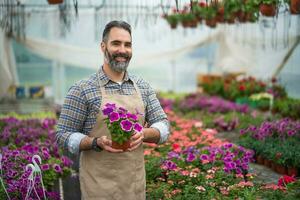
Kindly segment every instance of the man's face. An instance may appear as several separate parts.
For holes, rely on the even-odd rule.
[[[113,71],[120,72],[125,72],[128,66],[130,60],[132,56],[132,48],[131,37],[129,33],[125,30],[121,28],[117,28],[115,27],[110,30],[107,42],[102,42],[101,45],[102,50],[104,53],[106,62],[107,62]]]

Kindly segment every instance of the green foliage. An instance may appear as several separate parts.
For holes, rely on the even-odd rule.
[[[300,101],[299,99],[287,98],[288,99],[283,99],[275,100],[274,105],[272,111],[278,113],[284,117],[288,117],[294,119],[300,119]]]

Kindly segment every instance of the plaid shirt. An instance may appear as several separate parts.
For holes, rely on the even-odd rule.
[[[159,143],[163,143],[167,140],[169,133],[169,123],[165,114],[158,100],[154,91],[147,82],[140,78],[130,75],[126,73],[122,84],[114,82],[105,74],[102,68],[87,80],[81,80],[70,88],[63,104],[60,117],[57,128],[56,139],[58,144],[65,149],[67,149],[72,153],[77,154],[79,151],[80,140],[91,132],[96,122],[97,115],[99,112],[101,105],[101,94],[100,87],[105,87],[106,92],[111,93],[109,94],[118,93],[124,95],[130,95],[135,91],[133,81],[134,81],[140,90],[142,97],[142,99],[146,109],[145,118],[146,122],[150,125],[150,127],[158,129],[160,133],[160,139]]]

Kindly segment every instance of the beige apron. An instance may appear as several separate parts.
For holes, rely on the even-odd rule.
[[[146,188],[143,148],[141,144],[140,147],[132,152],[112,153],[105,151],[98,152],[91,150],[81,152],[80,161],[80,167],[79,171],[80,177],[80,186],[83,200],[145,200],[145,186]],[[107,94],[104,88],[104,86],[100,88],[102,97],[101,109],[97,118],[95,126],[89,135],[93,137],[108,136],[106,137],[111,138],[111,136],[103,120],[102,109],[106,103],[116,103],[117,106],[121,106],[133,113],[137,110],[142,113],[146,111],[143,103],[141,94],[135,82],[134,84],[135,92],[131,95]],[[142,124],[144,123],[144,116],[139,116]]]

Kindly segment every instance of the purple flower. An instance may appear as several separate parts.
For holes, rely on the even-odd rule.
[[[173,170],[177,168],[177,167],[176,163],[172,162],[172,161],[167,160],[163,163],[163,167],[167,169],[168,170]]]
[[[120,118],[119,113],[115,112],[113,112],[109,115],[110,123],[111,123],[119,120]]]
[[[168,159],[177,158],[177,159],[181,156],[176,152],[172,151],[168,153]]]
[[[128,112],[126,116],[128,116],[126,117],[135,121],[139,120],[138,119],[137,115],[129,113]]]
[[[116,109],[114,108],[116,108],[116,104],[112,103],[106,103],[104,106],[108,108]]]
[[[120,124],[123,131],[130,132],[132,129],[133,123],[128,120],[122,120]]]
[[[59,166],[61,165],[55,164],[54,163],[53,168],[57,173],[62,173],[62,168]]]
[[[49,164],[44,164],[42,165],[41,166],[41,170],[44,171],[51,169],[50,168]]]
[[[206,154],[202,154],[200,157],[201,160],[208,160],[209,158]]]
[[[125,108],[121,107],[119,107],[118,112],[123,113],[127,113],[128,112]]]
[[[69,167],[73,164],[73,161],[68,158],[69,157],[63,156],[62,155],[61,161],[62,161],[64,166]]]
[[[44,159],[48,160],[50,157],[50,155],[48,151],[45,150],[42,152]]]
[[[102,110],[103,114],[103,115],[107,115],[108,116],[112,111],[113,113],[113,108],[108,107]]]
[[[187,162],[191,162],[195,160],[196,158],[196,156],[192,153],[188,153],[186,160]]]
[[[133,129],[138,132],[141,132],[143,128],[139,123],[135,123]]]

